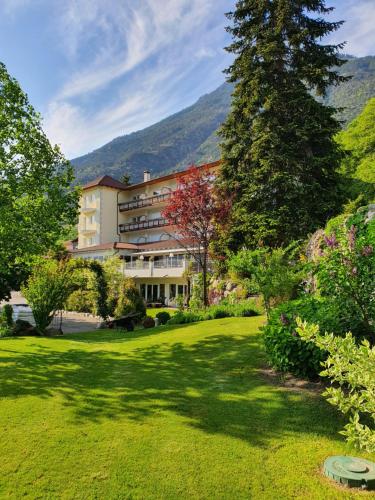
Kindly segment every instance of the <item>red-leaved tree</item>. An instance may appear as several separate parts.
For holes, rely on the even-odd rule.
[[[173,192],[166,207],[161,214],[167,219],[170,224],[175,226],[177,234],[173,236],[186,250],[193,258],[202,271],[203,283],[203,305],[208,306],[208,272],[210,243],[218,237],[218,221],[222,227],[229,214],[230,208],[230,199],[220,199],[215,189],[213,175],[209,170],[201,167],[191,166],[185,176],[180,177],[177,190]]]

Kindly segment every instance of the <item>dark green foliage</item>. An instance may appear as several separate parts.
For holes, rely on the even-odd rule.
[[[148,316],[146,316],[143,321],[143,327],[146,328],[146,329],[155,327],[155,321],[152,317]]]
[[[347,128],[338,134],[337,140],[347,153],[341,167],[341,172],[345,177],[346,181],[345,185],[346,191],[346,195],[348,199],[359,199],[359,203],[362,205],[369,203],[375,199],[375,102],[375,98],[371,98],[368,102],[360,115],[351,122]]]
[[[322,369],[320,364],[324,359],[324,354],[312,344],[307,344],[304,340],[300,338],[296,331],[297,326],[296,318],[300,316],[303,320],[316,322],[321,325],[322,331],[333,331],[338,334],[344,333],[337,319],[336,311],[331,309],[327,302],[310,297],[305,297],[302,299],[288,302],[280,305],[272,311],[267,324],[263,329],[265,347],[270,364],[276,369],[283,372],[289,372],[297,376],[312,378],[316,378]]]
[[[328,13],[324,0],[275,0],[271,2],[260,2],[253,0],[241,0],[236,3],[236,10],[227,15],[233,24],[227,28],[234,40],[227,50],[235,55],[235,60],[227,71],[229,81],[235,84],[231,111],[221,130],[223,161],[221,184],[226,193],[235,193],[232,229],[228,241],[230,247],[239,249],[244,243],[253,248],[261,242],[269,246],[278,246],[303,237],[323,223],[338,207],[336,171],[342,156],[334,137],[340,126],[334,115],[336,110],[317,101],[311,93],[324,96],[329,86],[346,80],[331,67],[343,65],[344,61],[338,57],[339,46],[319,44],[320,39],[339,28],[340,24],[323,20],[322,15]]]
[[[163,325],[167,323],[170,319],[171,317],[169,313],[170,312],[164,311],[160,311],[154,316],[159,319],[160,324]]]

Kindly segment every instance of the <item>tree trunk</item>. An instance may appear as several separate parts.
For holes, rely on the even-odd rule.
[[[205,308],[209,305],[208,300],[208,294],[207,275],[207,251],[208,250],[204,249],[203,264],[202,268],[203,286],[203,302]]]

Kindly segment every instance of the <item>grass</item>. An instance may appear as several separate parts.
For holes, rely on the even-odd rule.
[[[158,312],[163,312],[165,311],[169,313],[171,317],[175,314],[174,313],[179,309],[175,308],[171,308],[164,307],[160,308],[147,308],[146,315],[154,318]]]
[[[230,318],[174,327],[170,326],[129,334],[113,331],[100,331],[61,338],[25,338],[0,340],[0,371],[0,451],[1,459],[0,498],[88,499],[210,499],[369,498],[370,494],[339,489],[321,475],[320,468],[325,458],[334,454],[353,453],[338,434],[343,420],[319,395],[282,388],[265,377],[262,371],[265,361],[258,332],[262,317],[249,318]]]

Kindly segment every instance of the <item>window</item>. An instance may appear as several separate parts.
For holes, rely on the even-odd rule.
[[[182,285],[178,285],[178,295],[184,295],[184,286]]]
[[[171,284],[170,286],[170,290],[169,297],[170,299],[174,299],[176,296],[176,286],[175,284]]]

